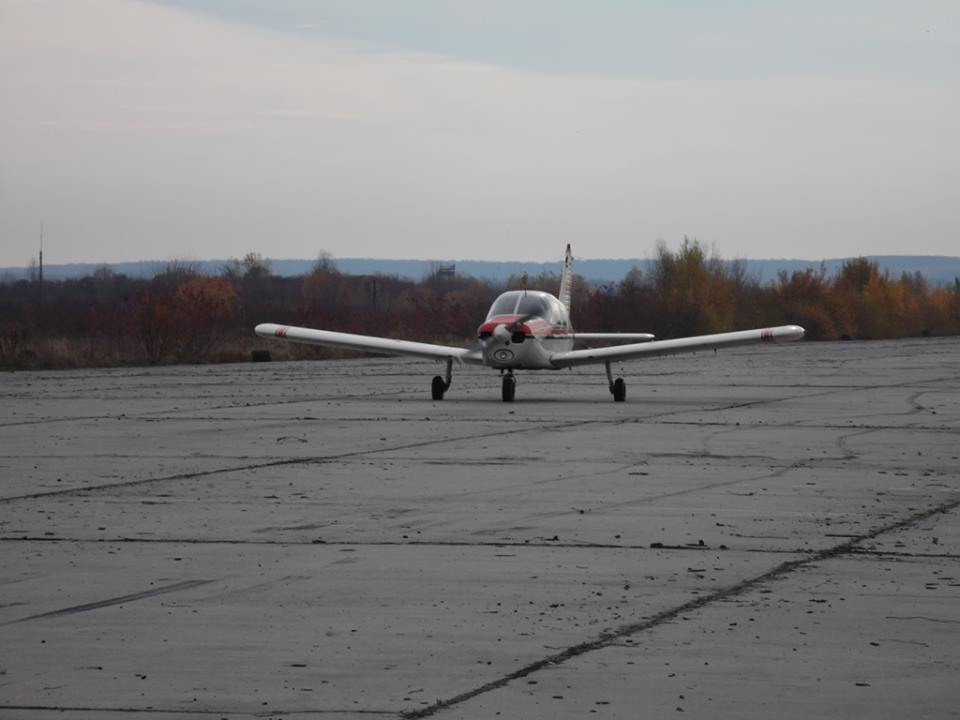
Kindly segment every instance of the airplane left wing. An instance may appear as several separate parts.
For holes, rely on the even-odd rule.
[[[555,353],[550,360],[554,367],[561,368],[596,363],[606,363],[630,360],[646,357],[681,353],[766,342],[782,342],[802,339],[806,331],[801,327],[794,324],[765,329],[758,329],[649,342],[638,343],[609,347],[568,351]]]
[[[281,325],[270,323],[263,323],[256,326],[255,333],[262,337],[302,343],[346,348],[370,352],[419,357],[441,360],[452,359],[467,363],[482,364],[483,360],[481,353],[475,350],[410,341]]]

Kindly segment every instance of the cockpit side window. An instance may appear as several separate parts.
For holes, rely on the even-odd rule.
[[[554,298],[550,298],[550,315],[547,319],[551,324],[565,327],[567,323],[565,319],[566,315],[565,310],[561,303]]]

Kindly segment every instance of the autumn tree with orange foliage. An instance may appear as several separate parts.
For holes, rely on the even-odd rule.
[[[178,287],[173,296],[173,306],[177,316],[176,355],[179,360],[194,361],[205,359],[210,351],[228,331],[230,322],[237,308],[237,294],[232,285],[225,279],[212,277],[201,277],[189,281]]]
[[[651,269],[656,313],[654,331],[658,336],[669,337],[717,333],[731,328],[735,311],[735,299],[722,262],[716,255],[708,257],[701,243],[685,237],[678,251],[672,254],[663,242],[657,245],[657,256]]]
[[[807,338],[813,340],[837,338],[852,331],[852,319],[833,292],[823,264],[817,270],[809,269],[788,273],[780,271],[770,299],[779,306],[779,318],[789,318],[789,322],[803,326],[807,333]]]

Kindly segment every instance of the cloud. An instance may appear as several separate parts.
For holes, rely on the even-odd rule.
[[[648,253],[657,239],[697,235],[728,255],[821,257],[840,253],[914,251],[920,233],[941,253],[958,216],[946,189],[957,185],[957,143],[951,130],[960,120],[956,95],[940,83],[855,74],[782,73],[695,77],[547,72],[341,38],[299,34],[132,0],[36,1],[6,0],[0,31],[0,86],[6,110],[0,118],[0,231],[5,239],[0,264],[23,263],[33,252],[36,225],[46,219],[53,258],[91,261],[179,256],[222,257],[256,250],[275,257],[312,256],[322,247],[340,256],[539,258],[556,256],[568,240],[592,256],[633,256]]]

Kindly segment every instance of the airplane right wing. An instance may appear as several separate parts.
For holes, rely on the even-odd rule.
[[[263,323],[256,326],[255,333],[262,337],[309,344],[347,348],[376,353],[411,356],[441,360],[452,359],[462,362],[477,364],[483,364],[482,354],[476,350],[387,338],[320,330],[269,323]]]
[[[638,342],[651,341],[655,339],[655,335],[648,333],[592,333],[576,332],[572,335],[575,341],[633,341]]]
[[[740,331],[667,340],[637,343],[610,347],[577,350],[555,353],[550,359],[554,367],[561,368],[596,363],[606,363],[638,359],[644,357],[681,353],[766,342],[783,342],[801,339],[806,334],[802,327],[795,325],[787,325],[770,328]]]

